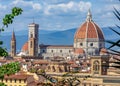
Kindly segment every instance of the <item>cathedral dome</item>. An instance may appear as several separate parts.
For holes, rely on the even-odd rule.
[[[90,38],[100,39],[104,40],[104,38],[103,34],[101,30],[98,26],[97,23],[96,25],[94,21],[93,23],[91,12],[90,14],[90,10],[87,15],[87,17],[86,22],[83,23],[80,28],[79,27],[75,34],[74,38],[77,39],[84,39],[89,38],[92,39]]]
[[[24,52],[28,51],[28,42],[27,42],[23,45],[22,50]]]

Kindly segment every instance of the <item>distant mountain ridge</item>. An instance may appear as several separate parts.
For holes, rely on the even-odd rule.
[[[74,28],[70,29],[62,31],[53,31],[43,30],[39,30],[39,44],[43,44],[58,45],[72,45],[74,40],[74,35],[77,29],[78,28]],[[24,31],[15,32],[16,36],[17,44],[17,51],[20,51],[25,42],[27,42],[28,38],[28,30],[22,30]],[[6,32],[5,34],[5,32],[0,36],[0,40],[3,40],[4,44],[3,46],[7,48],[8,50],[9,52],[10,50],[10,46],[11,34],[13,33],[9,32],[10,33]],[[116,35],[117,34],[113,34],[115,33],[111,31],[108,27],[104,27],[103,29],[102,27],[103,34],[104,32],[105,39],[114,40],[118,39]],[[117,27],[112,27],[115,28]]]

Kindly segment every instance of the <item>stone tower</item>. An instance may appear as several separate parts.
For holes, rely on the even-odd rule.
[[[97,56],[91,57],[91,71],[92,75],[97,76],[103,75],[107,75],[107,71],[109,64],[109,56],[108,55],[106,56]]]
[[[16,39],[14,31],[13,30],[11,41],[11,56],[14,56],[12,57],[16,56]]]
[[[28,25],[29,29],[29,31],[28,35],[29,33],[28,38],[28,50],[29,56],[38,56],[38,44],[39,40],[38,42],[39,33],[39,29],[38,31],[39,25],[37,24],[33,23]]]

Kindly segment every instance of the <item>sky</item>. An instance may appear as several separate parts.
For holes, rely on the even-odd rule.
[[[2,18],[3,18],[5,14],[9,14],[10,13],[12,8],[16,6],[17,7],[19,7],[23,9],[23,11],[22,15],[16,17],[14,20],[13,24],[11,26],[10,24],[8,28],[5,28],[5,31],[8,32],[12,31],[13,29],[16,31],[27,30],[28,28],[28,24],[33,23],[33,21],[38,24],[39,24],[39,29],[46,30],[64,30],[68,29],[75,28],[79,27],[83,22],[85,22],[88,9],[90,9],[92,13],[92,17],[93,21],[99,25],[99,27],[104,27],[115,26],[115,24],[119,24],[119,22],[113,13],[113,7],[117,8],[115,9],[120,9],[120,4],[119,0],[0,0],[0,26],[2,26]]]

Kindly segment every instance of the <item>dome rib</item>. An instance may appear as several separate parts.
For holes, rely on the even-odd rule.
[[[87,21],[86,32],[85,36],[87,39],[88,33],[87,35],[88,27],[88,23]]]
[[[85,35],[83,35],[87,32],[83,30],[85,29],[78,29],[81,28],[85,28],[87,23],[88,22],[84,22],[77,30],[75,33],[74,38],[77,38],[79,36],[82,38],[80,39],[85,38]]]
[[[95,29],[96,33],[98,33],[96,26],[95,28],[95,23],[93,21],[92,23]],[[98,39],[98,34],[96,34],[97,36]]]
[[[79,27],[74,36],[75,39],[83,39],[94,38],[97,39],[95,38],[100,39],[104,40],[104,38],[103,34],[101,30],[98,26],[96,23],[95,25],[95,23],[92,19],[92,15],[89,9],[86,20],[86,22],[85,22],[80,26],[82,27]]]
[[[100,29],[97,24],[94,25],[97,27],[98,30],[98,34],[99,34],[98,36],[101,36],[99,37],[100,39],[104,39],[104,35],[101,29]],[[99,28],[99,29],[98,28]]]
[[[91,38],[104,39],[103,33],[102,32],[100,28],[92,21],[87,21],[83,23],[80,28],[79,27],[75,34],[74,38],[77,39],[86,39]]]

